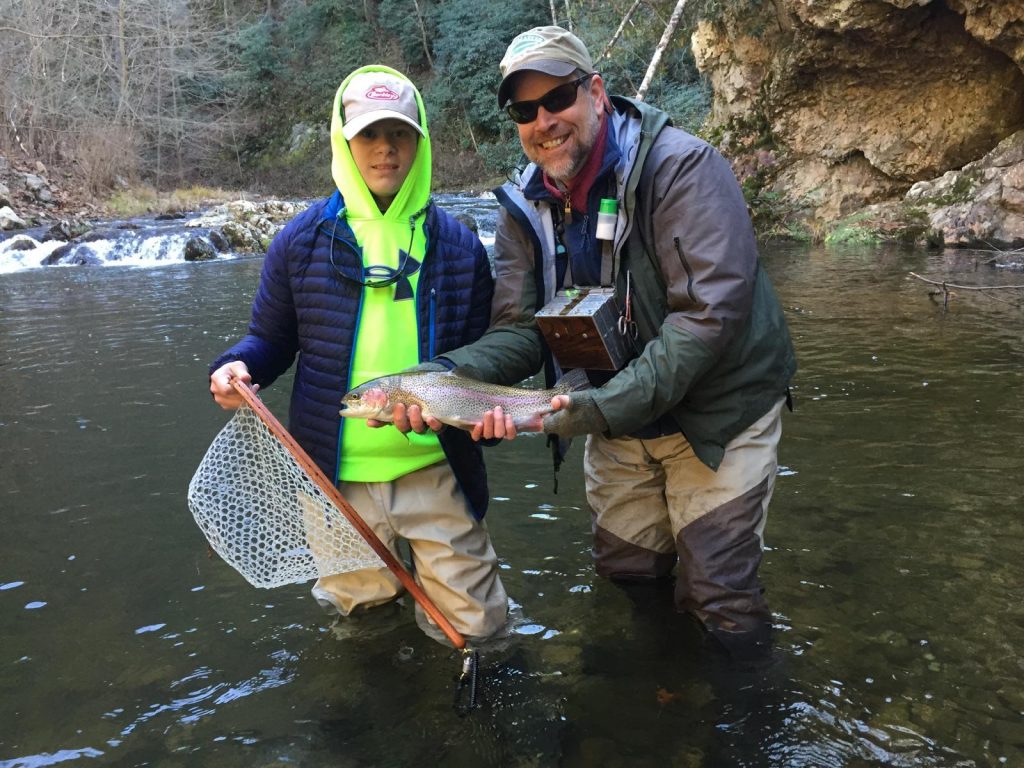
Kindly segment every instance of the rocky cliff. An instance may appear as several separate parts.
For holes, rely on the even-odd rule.
[[[742,0],[717,4],[718,11],[699,22],[691,39],[695,58],[713,85],[712,133],[755,198],[770,201],[786,226],[825,234],[850,217],[876,229],[929,239],[936,243],[1018,248],[1024,243],[1024,3],[1019,0]]]

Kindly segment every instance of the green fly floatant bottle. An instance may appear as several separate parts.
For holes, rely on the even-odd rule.
[[[610,241],[614,238],[615,228],[617,217],[617,200],[613,198],[602,198],[600,201],[596,232],[596,238],[600,240]]]

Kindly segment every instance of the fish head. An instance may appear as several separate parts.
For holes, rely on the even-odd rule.
[[[393,416],[393,404],[387,392],[376,382],[359,386],[347,393],[341,400],[342,408],[340,412],[341,416],[349,418],[370,419],[375,419],[379,421],[391,421]]]

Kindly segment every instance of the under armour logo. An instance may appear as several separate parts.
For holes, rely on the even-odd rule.
[[[364,268],[364,281],[373,287],[383,287],[394,284],[395,290],[394,301],[409,300],[415,298],[409,278],[417,273],[421,265],[419,261],[400,248],[399,255],[400,268],[396,269],[383,265],[373,265]]]

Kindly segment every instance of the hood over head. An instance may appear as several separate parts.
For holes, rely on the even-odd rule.
[[[425,108],[420,94],[411,81],[402,73],[382,65],[367,65],[349,74],[338,88],[334,100],[331,120],[332,176],[344,200],[347,216],[359,218],[381,218],[404,220],[427,205],[430,196],[432,156]],[[369,125],[382,119],[398,119],[414,127],[420,135],[415,159],[408,175],[387,212],[380,212],[353,159],[347,140]]]

